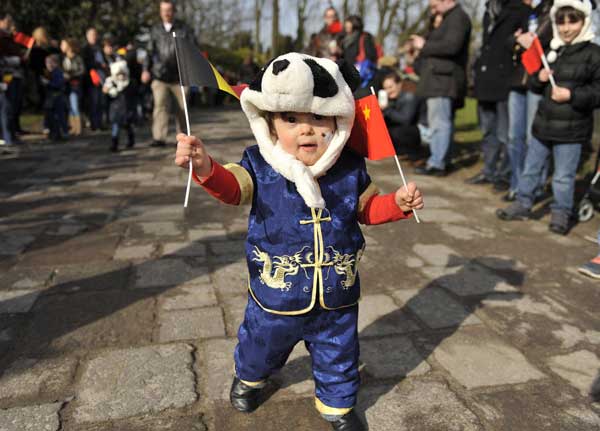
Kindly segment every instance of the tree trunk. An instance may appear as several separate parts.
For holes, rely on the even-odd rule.
[[[272,53],[271,57],[276,57],[279,53],[279,0],[272,0],[272,35],[271,42],[272,48]]]
[[[261,52],[260,33],[260,25],[261,23],[263,0],[255,0],[255,4],[254,17],[255,21],[254,36],[255,41],[254,52],[255,57]]]

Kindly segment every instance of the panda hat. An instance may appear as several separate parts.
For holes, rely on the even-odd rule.
[[[241,93],[241,106],[247,117],[263,158],[277,172],[290,181],[294,182],[299,193],[310,208],[325,208],[325,203],[316,179],[324,174],[334,165],[350,135],[354,120],[355,106],[353,91],[359,82],[359,78],[355,68],[344,62],[337,63],[331,60],[297,53],[288,53],[274,59],[264,67],[251,85]],[[292,155],[283,150],[278,141],[273,141],[266,118],[266,112],[301,112],[335,117],[337,128],[324,154],[313,166],[307,166]]]
[[[565,45],[564,41],[560,38],[555,18],[557,11],[561,8],[569,6],[584,13],[585,15],[585,20],[582,28],[579,34],[571,43],[571,45],[583,42],[587,42],[593,40],[595,36],[592,26],[591,17],[592,10],[597,6],[594,0],[555,0],[551,9],[550,14],[553,31],[553,38],[550,43],[551,51],[548,53],[547,58],[548,62],[552,63],[556,61],[557,57],[557,51],[560,47]]]

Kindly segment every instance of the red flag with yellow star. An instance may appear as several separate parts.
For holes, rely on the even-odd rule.
[[[372,94],[355,101],[355,120],[347,146],[357,153],[371,160],[378,160],[389,157],[395,156],[395,150],[376,97]]]

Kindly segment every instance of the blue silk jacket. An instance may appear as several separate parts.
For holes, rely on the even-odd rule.
[[[314,307],[317,299],[323,309],[336,309],[356,304],[360,296],[360,285],[357,266],[363,252],[365,243],[358,222],[358,215],[367,200],[377,192],[368,175],[364,159],[345,150],[331,169],[317,180],[327,207],[323,210],[309,208],[298,193],[294,184],[275,171],[262,157],[257,146],[246,148],[241,163],[224,166],[236,177],[241,189],[241,204],[251,202],[246,250],[250,293],[263,309],[272,313],[290,315],[306,313]]]

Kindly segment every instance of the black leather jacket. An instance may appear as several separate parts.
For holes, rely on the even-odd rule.
[[[183,22],[175,20],[170,31],[166,31],[162,22],[155,24],[151,30],[151,38],[147,57],[144,66],[144,70],[150,71],[154,79],[170,83],[174,83],[179,81],[175,49],[175,44],[172,33],[176,32],[178,38],[186,38],[190,40],[194,40],[194,35],[190,28]]]

